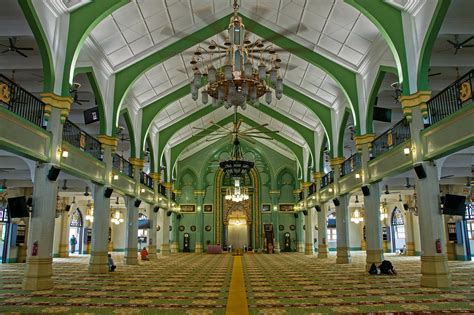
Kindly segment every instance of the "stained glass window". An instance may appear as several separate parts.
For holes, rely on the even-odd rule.
[[[76,209],[73,213],[70,220],[70,227],[81,227],[83,226],[83,222],[82,215],[79,209]]]

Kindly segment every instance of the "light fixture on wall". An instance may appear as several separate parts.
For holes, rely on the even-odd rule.
[[[115,210],[111,217],[111,222],[117,225],[124,222],[123,215],[121,211],[117,210]]]
[[[360,211],[357,207],[353,212],[350,220],[356,224],[360,224],[359,223],[364,221],[364,220],[363,216],[362,211]]]
[[[276,53],[281,50],[270,45],[265,46],[264,40],[259,39],[253,42],[250,41],[241,17],[238,16],[238,1],[234,0],[233,8],[234,12],[228,28],[228,37],[221,46],[214,41],[209,42],[207,50],[199,45],[190,63],[194,72],[194,78],[191,84],[191,93],[193,101],[198,99],[203,77],[207,78],[205,85],[201,90],[201,96],[203,104],[207,104],[210,96],[214,107],[224,106],[228,109],[232,106],[239,106],[245,109],[247,104],[254,105],[258,104],[258,99],[264,95],[267,104],[271,104],[273,91],[267,85],[271,83],[275,90],[275,97],[281,100],[283,89],[283,80],[279,72],[281,60]],[[221,57],[225,57],[224,66],[220,61]],[[220,64],[213,65],[216,60]]]
[[[383,221],[388,218],[388,212],[386,206],[386,200],[380,204],[380,220]]]
[[[244,201],[249,199],[248,188],[246,187],[241,187],[240,184],[240,179],[238,178],[234,178],[234,187],[228,187],[226,190],[225,200],[227,200],[235,202],[239,202]]]
[[[94,220],[94,208],[89,200],[87,204],[86,216],[85,217],[86,220],[91,222],[91,224]]]

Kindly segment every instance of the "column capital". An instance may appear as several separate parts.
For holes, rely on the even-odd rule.
[[[176,196],[180,196],[182,192],[181,190],[175,189],[174,188],[173,193],[175,193]]]
[[[334,157],[336,158],[331,158],[329,161],[329,163],[330,167],[334,170],[336,166],[338,166],[342,164],[344,162],[345,158],[343,157]]]
[[[130,156],[129,161],[134,167],[139,167],[137,168],[143,169],[143,168],[145,164],[145,160],[143,159],[135,158],[131,157]]]
[[[53,93],[40,93],[41,99],[45,104],[45,109],[44,107],[45,115],[45,120],[48,120],[51,114],[53,108],[59,109],[61,113],[61,123],[65,123],[64,122],[69,114],[71,105],[73,102],[73,98],[69,97],[60,96]]]
[[[269,193],[271,195],[279,195],[281,193],[280,190],[270,190]]]
[[[172,183],[170,182],[164,182],[163,185],[166,189],[171,189],[172,187]]]
[[[362,151],[363,145],[366,144],[367,144],[369,149],[371,149],[373,140],[375,139],[375,134],[371,133],[370,134],[366,134],[357,136],[354,136],[354,139],[356,146],[357,151]]]
[[[106,145],[107,146],[110,146],[113,152],[114,150],[115,152],[118,143],[118,139],[115,137],[110,136],[101,134],[97,136],[97,140],[101,143],[101,148],[104,149]]]
[[[313,179],[316,181],[321,179],[324,175],[324,173],[322,172],[313,172]]]
[[[161,178],[161,174],[160,173],[152,172],[148,175],[152,178],[153,181],[157,181],[159,182]]]
[[[206,192],[205,190],[194,190],[194,196],[196,197],[200,196],[204,196]]]
[[[423,117],[426,118],[428,114],[427,104],[426,104],[428,100],[430,100],[432,93],[431,91],[419,91],[410,95],[402,96],[401,95],[399,99],[402,106],[403,113],[410,123],[412,116],[412,109],[419,107]]]
[[[304,190],[305,189],[311,186],[312,183],[311,182],[307,182],[303,181],[301,182],[301,186]]]

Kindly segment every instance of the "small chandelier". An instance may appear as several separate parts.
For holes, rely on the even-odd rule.
[[[281,100],[283,89],[283,80],[279,72],[281,60],[276,53],[277,49],[270,45],[265,46],[264,41],[259,39],[254,42],[250,41],[241,18],[238,14],[239,4],[234,0],[233,8],[234,12],[228,28],[228,36],[221,46],[214,41],[210,42],[207,50],[200,46],[196,50],[190,63],[194,72],[194,77],[191,83],[192,100],[197,100],[201,86],[201,96],[203,104],[207,104],[211,95],[213,107],[223,106],[227,108],[234,106],[239,106],[245,109],[247,104],[257,106],[259,98],[265,95],[265,100],[268,105],[272,102],[272,91],[268,85],[274,86],[275,92],[275,97]],[[225,63],[214,66],[213,61],[221,57],[225,57]],[[203,56],[208,56],[207,61]]]
[[[91,222],[91,224],[94,220],[94,208],[90,202],[90,199],[87,204],[88,209],[87,210],[85,218],[86,220]]]
[[[228,174],[233,178],[240,178],[249,173],[249,171],[254,167],[254,162],[248,161],[242,159],[242,151],[240,145],[240,141],[236,135],[234,140],[233,145],[231,156],[232,158],[228,160],[222,161],[219,164],[220,168],[222,168],[224,172]]]
[[[123,215],[121,211],[117,210],[112,214],[111,221],[111,222],[117,225],[124,222]]]
[[[382,204],[381,202],[380,209],[380,220],[383,221],[388,218],[388,212],[386,206],[386,202],[385,200]]]
[[[364,219],[362,215],[361,211],[358,211],[360,210],[356,208],[353,212],[350,220],[356,224],[360,224],[359,223],[364,221]]]
[[[240,187],[240,179],[236,178],[234,180],[234,187],[230,188],[230,187],[226,189],[225,201],[226,200],[227,200],[235,202],[240,202],[245,201],[249,199],[248,188],[246,187]]]

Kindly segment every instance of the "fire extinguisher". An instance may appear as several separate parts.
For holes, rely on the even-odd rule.
[[[38,241],[35,241],[33,244],[32,249],[31,256],[37,256],[38,254]]]
[[[437,239],[435,243],[436,243],[436,252],[438,253],[442,253],[442,247],[441,240],[439,239]]]

